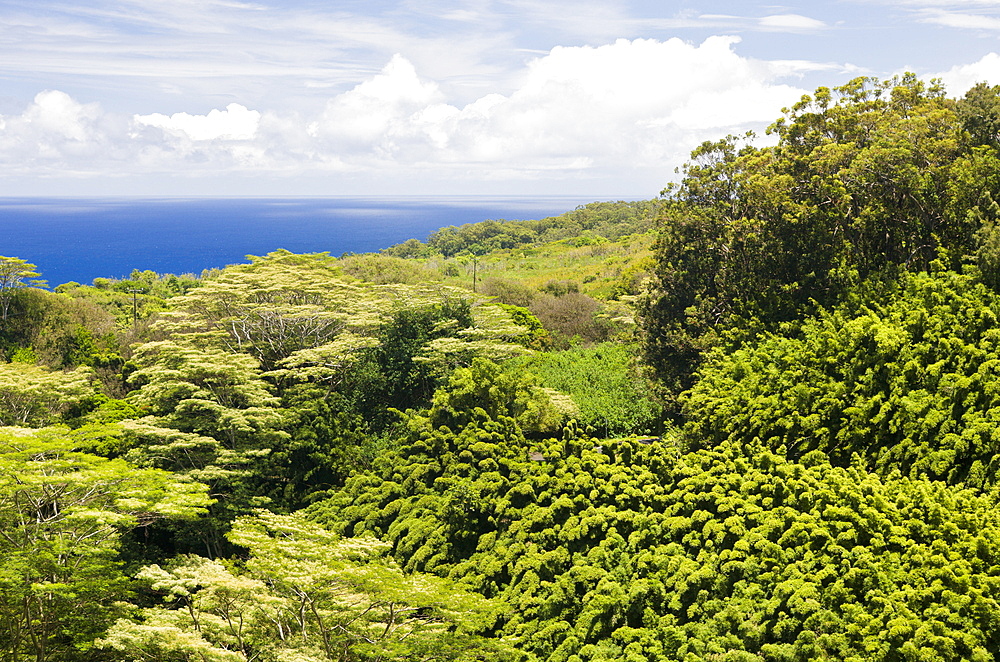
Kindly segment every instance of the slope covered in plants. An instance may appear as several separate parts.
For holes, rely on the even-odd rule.
[[[994,660],[1000,657],[1000,562],[996,419],[1000,253],[1000,88],[979,87],[953,100],[938,86],[905,76],[887,81],[859,79],[805,98],[772,127],[777,143],[763,147],[732,137],[703,145],[660,202],[593,204],[552,221],[472,224],[372,255],[297,255],[281,250],[195,278],[134,272],[129,280],[38,289],[34,266],[10,257],[0,338],[0,425],[0,455],[0,658],[15,660],[518,660],[811,661]]]

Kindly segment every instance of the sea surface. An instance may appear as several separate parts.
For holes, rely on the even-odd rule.
[[[246,262],[246,255],[262,255],[281,248],[297,253],[324,252],[337,256],[347,253],[373,252],[411,238],[423,239],[440,227],[493,219],[537,219],[562,213],[592,201],[571,197],[432,197],[176,198],[0,198],[0,255],[21,258],[35,265],[50,287],[72,281],[87,284],[97,277],[125,278],[135,269],[167,273],[200,273],[206,269]]]

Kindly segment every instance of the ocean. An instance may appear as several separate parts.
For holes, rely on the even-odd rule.
[[[262,255],[281,248],[297,253],[326,252],[337,256],[347,253],[373,252],[411,238],[423,239],[440,227],[493,219],[536,219],[556,215],[592,201],[573,197],[429,197],[173,198],[0,198],[0,255],[21,258],[33,264],[51,286],[72,281],[87,284],[97,277],[125,278],[134,269],[176,274],[189,273],[199,274],[206,269],[246,262],[246,255]]]

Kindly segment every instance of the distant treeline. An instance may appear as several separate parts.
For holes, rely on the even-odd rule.
[[[497,250],[522,247],[567,239],[571,239],[579,245],[617,239],[627,235],[650,231],[663,203],[655,199],[642,201],[596,202],[580,206],[566,213],[538,220],[491,220],[441,228],[430,235],[425,242],[412,239],[385,249],[383,253],[402,258],[423,257],[440,254],[448,258],[465,252],[478,255]]]

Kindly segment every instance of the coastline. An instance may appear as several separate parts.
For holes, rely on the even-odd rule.
[[[374,252],[411,238],[422,239],[441,227],[492,219],[507,220],[535,219],[558,215],[594,200],[571,196],[373,196],[162,197],[73,197],[0,197],[0,223],[5,235],[0,254],[24,259],[36,266],[51,287],[71,281],[87,284],[97,277],[125,278],[133,269],[179,274],[194,273],[245,261],[245,255],[261,255],[281,248],[295,252],[328,252],[333,254]]]

